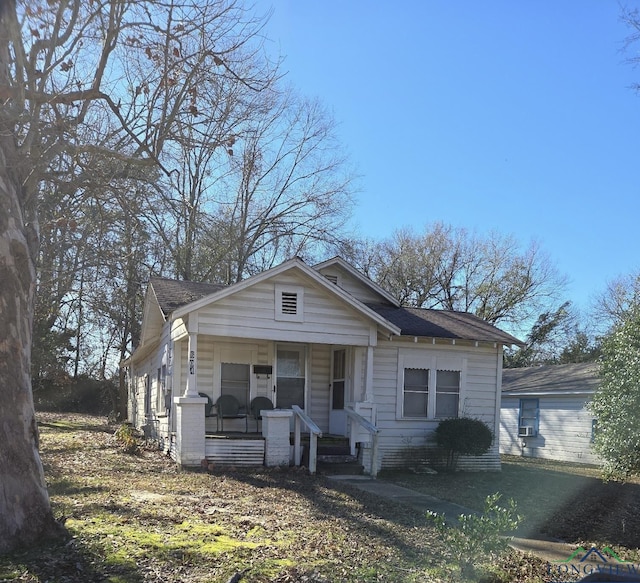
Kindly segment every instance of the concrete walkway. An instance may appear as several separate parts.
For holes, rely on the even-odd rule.
[[[382,480],[373,479],[368,476],[338,475],[328,475],[327,477],[333,480],[350,485],[361,490],[411,507],[424,512],[428,510],[444,515],[448,524],[455,525],[460,514],[472,514],[476,512],[465,507]],[[559,542],[520,538],[514,538],[511,543],[511,547],[520,551],[533,554],[541,559],[552,563],[566,560],[575,550],[577,546]]]

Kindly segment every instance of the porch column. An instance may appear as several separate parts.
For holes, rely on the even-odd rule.
[[[187,364],[188,368],[187,373],[187,382],[184,394],[185,397],[198,397],[197,382],[197,334],[189,331],[188,339]]]
[[[265,438],[265,466],[288,466],[290,462],[290,419],[292,412],[288,410],[276,409],[274,410],[265,410],[261,412],[263,421],[262,429],[262,433]]]
[[[200,466],[201,462],[205,457],[205,406],[208,398],[200,397],[183,396],[173,399],[176,406],[176,460],[179,466],[184,467]]]
[[[365,356],[366,361],[365,376],[365,402],[374,402],[373,381],[373,358],[374,346],[367,346]]]

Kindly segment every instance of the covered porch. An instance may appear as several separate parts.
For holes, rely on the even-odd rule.
[[[170,425],[175,438],[174,457],[181,466],[200,466],[204,460],[215,465],[236,466],[265,465],[269,466],[300,465],[304,457],[312,474],[317,470],[317,440],[323,435],[348,437],[351,453],[355,456],[360,448],[373,448],[377,445],[376,410],[371,395],[373,347],[315,342],[288,342],[259,339],[242,339],[199,334],[188,334],[173,343],[174,356],[171,369],[171,396]],[[228,415],[221,403],[229,400],[237,402],[237,408]],[[366,470],[376,474],[377,461]],[[253,406],[257,401],[266,408],[256,410]],[[368,454],[367,460],[377,457]]]

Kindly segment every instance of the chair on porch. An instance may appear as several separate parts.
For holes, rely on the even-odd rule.
[[[258,432],[259,426],[259,422],[262,418],[261,413],[262,410],[273,410],[274,406],[271,400],[267,397],[259,396],[254,398],[251,402],[250,407],[250,412],[251,416],[255,419],[256,423],[256,432]]]
[[[217,418],[217,430],[224,432],[224,419],[245,419],[245,432],[248,432],[248,425],[247,414],[240,411],[240,404],[234,396],[230,395],[221,395],[216,402]]]
[[[208,394],[200,392],[198,395],[201,397],[206,398],[207,402],[205,406],[205,417],[211,417],[215,416],[215,413],[213,413],[214,404],[211,398]]]

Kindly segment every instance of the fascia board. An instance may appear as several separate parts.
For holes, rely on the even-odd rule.
[[[384,298],[396,307],[400,307],[400,302],[388,292],[367,277],[343,259],[339,257],[336,257],[320,263],[313,266],[313,269],[318,270],[334,265],[338,265],[365,285]]]
[[[525,391],[503,391],[502,396],[514,397],[523,396],[529,397],[553,396],[591,396],[596,392],[593,390],[556,390],[542,391],[529,390]]]

